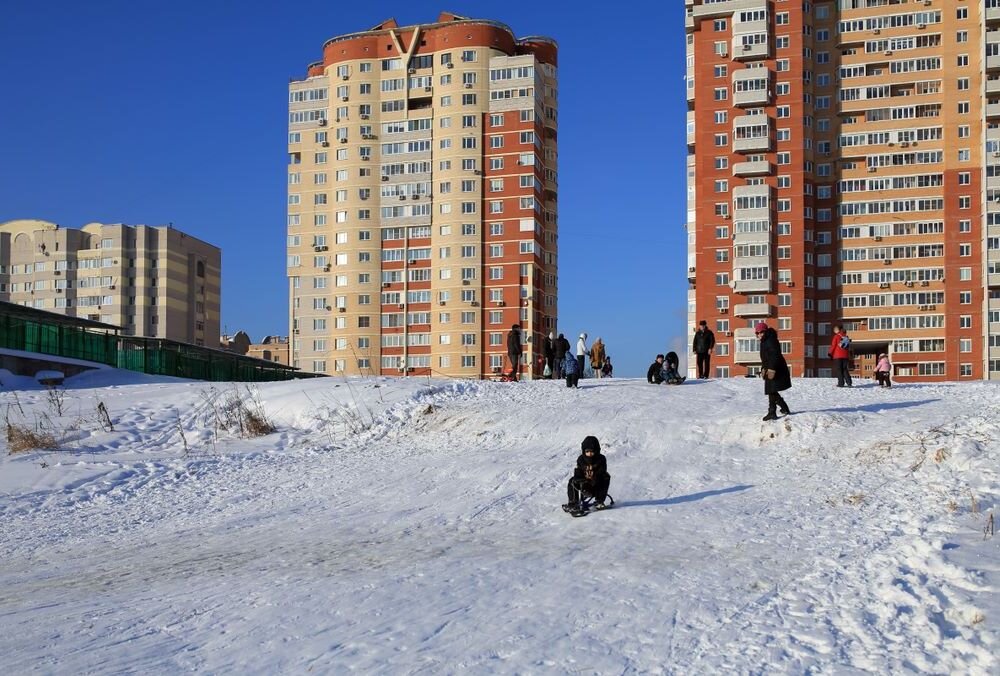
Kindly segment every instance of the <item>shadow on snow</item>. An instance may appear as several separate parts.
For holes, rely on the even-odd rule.
[[[687,495],[665,498],[656,500],[634,501],[620,501],[615,504],[615,508],[629,507],[652,506],[664,506],[699,501],[711,497],[732,493],[744,491],[754,487],[751,485],[737,485],[731,487],[694,493]]]

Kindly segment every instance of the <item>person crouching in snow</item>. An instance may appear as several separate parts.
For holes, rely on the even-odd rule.
[[[607,464],[606,457],[601,454],[599,440],[593,436],[586,436],[581,445],[582,454],[578,457],[573,477],[569,481],[567,488],[568,503],[564,506],[567,510],[579,508],[581,501],[587,497],[592,497],[596,502],[595,509],[604,509],[610,482],[610,476],[607,471]]]
[[[887,354],[883,353],[879,357],[875,370],[876,380],[881,387],[890,388],[891,386],[891,371],[892,367]]]
[[[786,415],[790,413],[789,407],[779,393],[791,387],[790,371],[784,358],[781,353],[781,348],[776,331],[763,322],[758,322],[755,327],[755,333],[760,342],[761,370],[761,376],[765,381],[765,392],[768,396],[768,410],[767,415],[763,417],[764,422],[777,419],[776,411],[779,407],[782,414]]]
[[[606,356],[601,370],[602,376],[606,378],[610,378],[613,377],[613,367],[610,356]]]

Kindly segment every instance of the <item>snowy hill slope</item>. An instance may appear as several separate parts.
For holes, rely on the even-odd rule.
[[[787,398],[795,414],[772,424],[759,421],[766,405],[759,380],[694,382],[674,388],[632,380],[585,381],[578,392],[552,382],[508,384],[458,381],[329,379],[258,386],[259,403],[279,428],[272,435],[248,440],[218,428],[218,409],[233,387],[120,376],[113,372],[70,379],[59,417],[44,390],[0,392],[9,419],[58,427],[66,451],[5,456],[0,464],[0,648],[10,673],[49,672],[198,671],[256,673],[410,672],[671,673],[836,671],[997,673],[999,543],[982,532],[1000,494],[1000,389],[986,383],[832,389],[831,381],[796,381]],[[573,520],[558,509],[583,436],[597,435],[608,458],[616,509]],[[115,431],[102,430],[93,413],[99,401],[108,407]]]

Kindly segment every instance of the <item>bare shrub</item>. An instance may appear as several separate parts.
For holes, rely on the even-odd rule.
[[[58,448],[58,442],[54,435],[46,431],[37,431],[25,426],[8,422],[6,427],[8,448],[11,455],[36,450],[54,450]]]
[[[864,501],[866,496],[862,493],[854,493],[844,498],[844,502],[849,505],[856,506],[862,504]]]
[[[53,385],[46,390],[46,397],[49,407],[58,417],[62,417],[64,411],[66,395],[65,389]]]
[[[266,413],[257,390],[248,385],[242,393],[237,386],[225,394],[215,407],[216,420],[219,428],[233,432],[242,438],[251,438],[263,436],[273,433],[277,429]]]

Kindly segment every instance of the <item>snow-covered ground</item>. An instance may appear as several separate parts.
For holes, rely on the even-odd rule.
[[[786,397],[794,414],[773,424],[760,421],[767,406],[760,381],[734,379],[655,387],[639,380],[586,380],[577,391],[556,382],[495,383],[416,379],[327,379],[256,386],[258,399],[279,430],[252,440],[218,428],[220,411],[236,386],[155,379],[109,370],[69,379],[61,403],[24,379],[4,376],[0,404],[10,423],[53,431],[62,439],[63,451],[7,455],[6,441],[0,443],[0,644],[4,673],[433,673],[998,673],[1000,541],[983,533],[1000,495],[1000,387],[986,383],[834,388],[832,380],[797,380]],[[608,458],[616,508],[573,520],[559,509],[581,439],[596,434]],[[106,432],[95,410],[104,403],[115,429]]]

